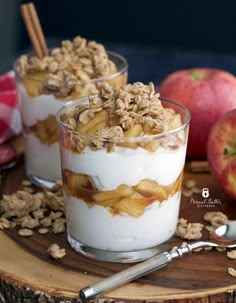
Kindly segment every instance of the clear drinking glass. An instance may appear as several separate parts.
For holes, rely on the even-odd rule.
[[[66,216],[68,241],[77,252],[94,259],[113,262],[133,262],[146,259],[164,250],[175,232],[178,219],[181,195],[182,178],[185,161],[190,115],[186,108],[174,101],[162,98],[162,106],[174,109],[181,116],[181,126],[166,133],[155,135],[148,135],[141,137],[104,139],[106,138],[96,138],[102,141],[104,148],[94,150],[90,144],[95,138],[94,136],[84,132],[72,131],[64,121],[66,116],[80,109],[88,107],[89,98],[84,98],[74,102],[70,102],[61,108],[57,114],[57,120],[59,127],[59,134]],[[86,146],[81,150],[81,138]]]
[[[61,180],[61,172],[57,125],[55,116],[58,109],[62,107],[66,102],[87,96],[97,94],[99,87],[102,83],[107,82],[114,87],[118,87],[127,83],[127,72],[128,66],[125,58],[113,52],[107,51],[109,59],[115,63],[117,69],[116,73],[100,78],[83,81],[79,81],[77,85],[76,93],[67,96],[67,98],[58,98],[54,95],[44,93],[40,90],[45,78],[45,72],[38,72],[34,76],[26,75],[22,75],[15,69],[20,105],[22,119],[24,139],[26,173],[29,179],[36,185],[45,187],[50,187],[54,185],[54,180]]]

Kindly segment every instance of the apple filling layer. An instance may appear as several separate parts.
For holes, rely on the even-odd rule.
[[[39,121],[34,125],[30,127],[24,125],[24,129],[25,133],[30,134],[32,134],[37,137],[42,144],[49,144],[47,145],[53,144],[56,142],[58,142],[58,133],[56,120],[55,116],[51,115],[49,115],[47,119],[40,121]]]
[[[98,190],[95,185],[90,176],[73,172],[65,168],[63,171],[64,189],[67,195],[75,197],[85,202],[90,207],[96,204],[104,207],[113,215],[117,215],[128,214],[128,215],[136,218],[142,216],[146,207],[155,201],[162,202],[166,200],[171,196],[180,191],[182,182],[183,171],[173,183],[167,186],[162,186],[152,180],[147,179],[141,180],[136,186],[129,186],[125,184],[121,184],[115,189],[106,191]]]
[[[76,100],[90,95],[94,95],[98,94],[99,89],[102,82],[98,82],[84,83],[78,80],[73,80],[73,85],[70,89],[70,83],[67,83],[68,79],[64,77],[64,78],[51,81],[50,83],[53,84],[54,82],[54,92],[53,88],[49,91],[45,90],[45,83],[50,75],[46,72],[32,72],[23,77],[22,75],[21,79],[23,83],[27,93],[31,97],[35,97],[39,96],[43,94],[54,94],[57,100],[65,101]],[[118,87],[126,84],[127,80],[126,73],[114,78],[115,79],[106,80],[111,86]],[[63,93],[59,92],[56,92],[63,87],[65,88]]]

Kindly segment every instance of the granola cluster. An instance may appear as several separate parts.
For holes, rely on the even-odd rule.
[[[104,109],[109,113],[114,123],[121,126],[124,131],[129,129],[138,124],[142,125],[144,132],[147,131],[152,130],[157,133],[162,133],[170,129],[172,127],[169,123],[175,114],[174,110],[167,108],[163,108],[159,97],[160,97],[159,93],[155,93],[154,83],[149,83],[149,85],[145,85],[140,82],[132,84],[128,84],[120,88],[114,89],[108,84],[104,84],[101,88],[99,95],[97,98],[92,99],[90,108],[87,115],[91,120],[95,113]]]
[[[229,223],[229,219],[228,218],[224,213],[217,211],[209,211],[211,212],[206,212],[204,216],[204,220],[210,223],[210,226],[206,226],[206,230],[207,228],[210,232],[213,231],[216,228],[222,225]],[[211,229],[210,227],[212,227],[212,230]]]
[[[81,83],[108,75],[114,74],[116,71],[116,66],[109,58],[104,46],[94,41],[88,41],[80,36],[76,36],[73,41],[68,40],[62,41],[60,48],[53,49],[49,55],[41,59],[35,56],[30,56],[22,55],[17,62],[16,67],[17,72],[23,77],[26,75],[37,78],[38,73],[44,74],[43,85],[40,87],[41,93],[50,94],[60,97],[67,97],[73,90],[79,92],[81,89]]]
[[[59,259],[63,258],[66,254],[66,250],[64,248],[60,248],[58,244],[54,243],[50,245],[47,250],[48,254],[52,256],[51,257],[55,259]]]
[[[196,185],[196,181],[193,179],[188,179],[183,185],[182,191],[182,195],[186,197],[191,197],[195,195],[196,194],[200,194],[202,191],[202,189]]]
[[[25,180],[22,185],[24,186],[23,189],[16,192],[10,195],[3,195],[3,197],[0,201],[0,229],[6,229],[16,227],[18,228],[18,234],[22,236],[29,236],[33,235],[35,230],[42,234],[48,233],[51,230],[54,234],[63,233],[65,230],[64,202],[61,182],[57,182],[57,185],[50,191],[45,191],[35,192],[29,181]]]
[[[180,115],[175,113],[173,109],[163,107],[160,98],[159,93],[155,93],[154,84],[150,83],[146,85],[140,82],[132,84],[128,84],[119,88],[114,88],[106,83],[101,86],[98,96],[89,97],[89,107],[79,106],[63,117],[63,123],[67,125],[70,129],[90,134],[95,136],[91,143],[93,149],[103,148],[105,144],[105,140],[110,139],[118,138],[141,137],[145,135],[154,135],[163,133],[167,131],[175,129],[181,126],[182,124]],[[73,136],[72,145],[77,146],[79,153],[84,146],[83,138],[79,137]],[[178,148],[179,144],[183,143],[181,139],[177,136],[172,136],[172,148]]]
[[[204,227],[204,225],[200,223],[188,223],[188,221],[186,219],[180,218],[177,225],[176,231],[176,235],[184,239],[191,240],[199,240],[202,236],[202,231]]]

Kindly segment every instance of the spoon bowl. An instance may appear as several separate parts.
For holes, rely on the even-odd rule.
[[[211,235],[211,240],[217,243],[226,244],[232,244],[236,243],[236,221],[232,221],[227,224],[222,225],[219,227],[214,230]]]

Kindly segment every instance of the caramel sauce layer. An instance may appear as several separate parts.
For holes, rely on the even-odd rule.
[[[141,180],[136,186],[129,186],[125,184],[122,184],[113,190],[105,191],[98,190],[89,176],[84,174],[75,173],[69,170],[65,169],[63,171],[64,189],[67,194],[84,201],[90,207],[96,204],[107,208],[112,215],[120,215],[125,213],[135,218],[139,217],[144,213],[144,209],[155,201],[159,201],[160,203],[168,199],[168,197],[173,195],[181,190],[183,171],[173,183],[167,186],[162,186],[156,183],[155,181],[147,179]]]

